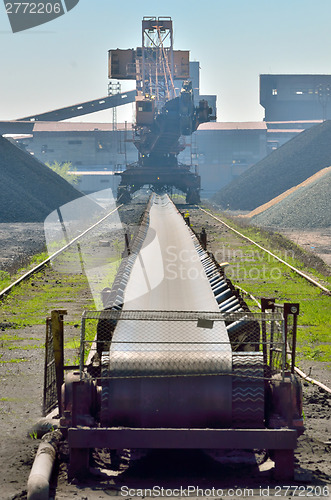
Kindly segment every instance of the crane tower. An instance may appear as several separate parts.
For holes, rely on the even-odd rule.
[[[142,46],[135,49],[118,49],[109,51],[109,78],[136,80],[136,103],[135,144],[138,150],[138,164],[131,165],[122,173],[118,193],[118,199],[123,202],[130,201],[132,193],[148,184],[155,192],[163,192],[175,187],[185,193],[187,202],[195,203],[200,201],[200,176],[190,171],[190,167],[178,163],[177,156],[183,148],[179,141],[181,135],[190,135],[197,129],[198,125],[210,119],[211,110],[206,101],[200,101],[199,106],[194,106],[192,85],[189,79],[189,51],[173,50],[173,25],[170,17],[144,17],[142,21]],[[177,90],[174,83],[182,79],[182,88]]]

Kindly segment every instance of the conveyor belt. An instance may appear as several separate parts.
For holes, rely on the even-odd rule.
[[[103,391],[102,414],[103,425],[120,425],[181,427],[189,425],[197,427],[220,426],[219,422],[230,423],[232,391],[231,374],[231,347],[224,322],[215,322],[212,329],[198,327],[196,321],[174,322],[134,321],[119,321],[115,330],[109,354],[108,376],[130,378],[110,379],[104,384],[108,387]],[[135,261],[125,290],[123,310],[219,311],[218,306],[186,225],[183,219],[167,196],[156,196],[151,208],[149,225],[144,243]],[[223,373],[210,377],[197,377],[192,375]]]
[[[230,426],[233,420],[232,359],[232,350],[226,326],[224,321],[215,321],[211,328],[202,328],[194,321],[146,321],[132,320],[119,320],[115,329],[109,351],[103,355],[101,421],[103,426],[225,428]],[[218,300],[211,286],[209,267],[214,272],[209,264],[205,262],[205,255],[197,250],[197,241],[168,196],[154,196],[149,213],[149,223],[140,250],[132,264],[123,297],[123,311],[135,310],[144,311],[220,311]]]

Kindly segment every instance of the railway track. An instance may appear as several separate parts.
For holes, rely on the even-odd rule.
[[[297,393],[296,402],[300,401],[300,385],[294,375],[285,373],[288,357],[283,329],[278,327],[283,321],[282,315],[252,314],[244,301],[224,274],[224,270],[202,247],[198,239],[168,197],[153,194],[138,232],[123,261],[112,287],[104,296],[104,310],[84,312],[82,324],[80,370],[67,377],[62,402],[61,427],[68,436],[70,455],[70,472],[71,477],[87,473],[91,448],[129,449],[182,448],[201,448],[214,457],[214,449],[262,448],[272,450],[276,464],[276,475],[287,477],[293,476],[293,452],[296,442],[296,434],[302,430],[302,419],[299,406],[283,407],[283,389]],[[95,331],[94,338],[87,337],[85,332]],[[289,417],[293,424],[284,426]],[[274,403],[265,406],[266,398]]]
[[[293,266],[256,242],[250,238],[246,236],[223,220],[209,211],[200,207],[196,207],[202,212],[218,222],[244,240],[256,246],[260,250],[290,269],[299,276],[303,277],[308,283],[321,290],[328,295],[331,296],[331,291],[315,279]],[[331,394],[331,388],[317,380],[311,377],[295,366],[295,371],[300,377],[308,382],[317,386],[324,391]],[[249,297],[256,305],[261,310],[261,301],[256,297],[242,288],[236,283],[236,287],[244,297]]]
[[[29,279],[34,275],[43,269],[70,248],[81,240],[88,234],[104,222],[112,215],[120,209],[124,205],[119,205],[114,209],[80,234],[67,243],[55,252],[53,253],[46,259],[25,273],[7,287],[0,291],[0,301],[6,296],[11,293],[14,289],[16,287],[23,282]]]
[[[225,227],[226,227],[232,231],[244,240],[249,242],[254,245],[262,251],[269,255],[274,259],[286,266],[298,275],[302,277],[307,281],[313,285],[317,287],[328,295],[331,295],[331,291],[315,279],[298,269],[293,266],[273,253],[269,250],[265,248],[250,238],[241,233],[237,230],[221,219],[213,214],[211,212],[200,207],[198,207],[201,211],[220,223]]]
[[[188,402],[193,393],[209,395],[206,402],[210,421],[206,423],[212,428],[214,422],[220,419],[239,430],[245,423],[245,415],[249,417],[250,427],[258,424],[257,434],[264,424],[262,387],[264,383],[272,384],[272,372],[265,373],[259,351],[254,348],[262,345],[256,335],[256,323],[261,327],[266,319],[262,316],[252,316],[252,328],[247,332],[244,328],[249,313],[244,302],[224,276],[223,271],[203,249],[194,234],[187,229],[181,216],[176,214],[180,227],[176,230],[173,225],[174,213],[164,218],[161,211],[171,203],[160,201],[156,210],[150,212],[141,229],[137,243],[138,247],[125,260],[126,271],[118,275],[104,312],[84,317],[84,321],[94,323],[96,332],[101,329],[101,337],[96,336],[94,343],[87,339],[85,346],[94,348],[89,361],[90,367],[86,368],[84,357],[80,368],[83,380],[87,375],[94,384],[102,377],[101,392],[101,421],[98,426],[111,426],[115,423],[123,424],[123,416],[140,431],[142,422],[148,426],[174,426],[174,433],[164,437],[163,446],[175,439],[177,414],[178,409],[183,428],[192,414],[196,426],[201,424],[200,431],[206,424],[204,412],[195,410],[200,405],[202,409],[204,398],[193,400],[193,407]],[[155,416],[153,406],[145,404],[146,399],[142,400],[132,398],[131,407],[126,404],[124,413],[114,409],[113,402],[117,401],[116,408],[123,407],[127,394],[139,394],[143,377],[143,387],[148,387],[149,394],[148,399],[157,399],[159,394],[173,394],[177,402],[185,393],[189,399],[176,406],[172,405],[172,398],[164,401],[159,415]],[[73,431],[71,441],[71,454],[80,467],[86,458],[82,459],[81,448],[76,449],[77,439]],[[150,262],[159,263],[157,252],[169,259],[167,263],[163,260],[163,276],[158,275],[158,267],[149,267]],[[102,343],[103,350],[110,342],[109,354],[100,356],[100,371],[97,366],[98,343]],[[184,265],[174,269],[174,260],[183,265],[175,251],[176,246],[183,251]],[[109,436],[82,438],[86,446],[90,446],[89,439],[96,439],[106,444]],[[135,284],[144,280],[145,293],[137,292]],[[202,330],[207,338],[196,337],[196,323],[200,323],[198,336]],[[222,381],[221,398],[225,404],[219,406],[220,395],[217,380]],[[221,435],[216,432],[213,438],[213,447]],[[132,332],[133,338],[127,338],[127,328]],[[170,381],[179,379],[179,388]],[[115,324],[115,330],[109,339],[109,326],[111,331]],[[203,281],[194,277],[204,275]],[[209,455],[214,456],[213,450],[208,450]],[[111,439],[121,439],[113,434]],[[186,243],[181,240],[184,232]],[[249,407],[251,401],[255,401],[255,405]],[[176,355],[167,357],[172,351]],[[168,279],[162,280],[168,272]],[[223,433],[222,440],[227,439]]]
[[[111,211],[110,212],[69,242],[68,242],[55,252],[53,253],[46,259],[25,273],[7,287],[0,291],[0,301],[6,296],[11,293],[11,291],[21,283],[27,280],[40,271],[46,266],[48,265],[71,247],[76,244],[92,231],[105,221],[122,207],[124,206],[121,204]],[[331,291],[315,279],[293,266],[256,242],[243,234],[215,215],[199,206],[196,206],[199,210],[220,223],[232,231],[244,240],[248,241],[264,252],[280,262],[313,285],[320,289],[328,295],[331,295]],[[251,296],[252,300],[258,301],[255,297]],[[243,292],[247,293],[244,289]]]

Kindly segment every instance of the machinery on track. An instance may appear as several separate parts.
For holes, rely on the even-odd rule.
[[[33,123],[40,121],[60,121],[108,109],[115,109],[119,106],[135,102],[134,143],[138,151],[138,162],[128,165],[124,172],[116,172],[121,178],[117,194],[118,202],[129,203],[134,193],[144,186],[148,186],[157,193],[169,192],[173,187],[185,193],[187,203],[199,203],[201,182],[196,168],[178,162],[178,154],[186,148],[182,138],[192,135],[201,123],[216,119],[216,114],[205,99],[201,99],[198,103],[194,103],[194,91],[190,77],[189,50],[173,50],[173,25],[171,17],[159,17],[149,16],[142,19],[142,46],[135,49],[109,49],[109,78],[117,80],[135,80],[137,89],[102,97],[46,112],[23,117],[15,121],[2,124],[8,133],[33,133]],[[110,80],[109,88],[113,87]],[[119,82],[114,86],[119,88]]]
[[[121,180],[118,190],[118,201],[125,203],[131,200],[131,195],[145,185],[149,185],[155,192],[162,193],[174,187],[184,192],[188,203],[198,203],[200,199],[200,178],[197,172],[191,172],[189,166],[178,164],[177,155],[186,147],[179,143],[180,136],[189,136],[198,128],[199,124],[217,118],[211,116],[212,112],[206,100],[201,100],[198,106],[194,106],[194,96],[189,73],[189,51],[173,50],[173,30],[171,17],[144,17],[142,21],[142,48],[124,50],[118,49],[109,51],[109,78],[136,80],[136,118],[134,143],[138,150],[138,163],[127,167],[121,174]],[[175,86],[175,80],[184,82],[178,96]]]
[[[274,458],[276,477],[291,478],[294,472],[294,451],[298,436],[303,430],[301,385],[294,373],[295,328],[291,334],[288,319],[291,315],[296,319],[299,304],[287,304],[283,313],[275,312],[273,302],[264,301],[264,313],[253,314],[226,276],[223,269],[201,245],[198,238],[168,197],[152,194],[138,232],[122,262],[113,286],[103,292],[104,311],[88,311],[83,314],[79,370],[68,374],[62,387],[61,414],[61,428],[70,445],[70,476],[84,475],[88,471],[90,448],[109,448],[113,457],[124,449],[203,449],[212,454],[225,449],[265,449]]]

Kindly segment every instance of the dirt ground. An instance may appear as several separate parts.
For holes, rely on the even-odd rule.
[[[128,468],[128,452],[123,455],[119,471],[112,470],[106,459],[98,454],[94,456],[96,468],[101,459],[104,469],[102,477],[92,473],[85,483],[67,482],[67,449],[61,446],[61,464],[58,476],[53,481],[51,493],[56,500],[68,499],[91,500],[120,496],[127,498],[149,496],[144,492],[138,490],[155,486],[173,489],[199,486],[207,498],[245,497],[244,488],[252,488],[256,499],[262,496],[287,498],[291,496],[283,484],[275,481],[272,476],[272,462],[268,461],[258,467],[252,457],[241,457],[241,464],[234,463],[233,457],[224,464],[218,464],[199,452],[156,453],[135,462]],[[1,462],[0,475],[0,500],[25,499],[27,480],[39,441],[33,438],[32,426],[41,415],[43,380],[44,352],[43,348],[45,329],[42,325],[13,330],[9,324],[2,324],[0,319],[1,331],[13,336],[11,348],[6,350],[0,342],[0,378],[1,384],[0,407]],[[299,438],[299,445],[296,451],[296,476],[292,486],[297,488],[295,496],[308,496],[312,498],[331,498],[331,464],[330,460],[331,442],[330,395],[316,387],[303,382],[306,433]],[[14,225],[0,224],[1,252],[0,269],[14,269],[17,255],[20,265],[28,254],[41,249],[43,242],[42,224]],[[301,368],[331,387],[331,370],[324,363],[307,362]],[[60,306],[68,309],[68,320],[79,319],[84,300],[77,304],[69,303]],[[316,242],[327,231],[323,230],[319,236],[315,231],[310,245],[318,249]],[[330,255],[331,245],[327,243],[321,244],[322,253]],[[202,494],[195,491],[190,490],[193,499]],[[23,249],[23,244],[29,240],[30,250]],[[205,225],[206,215],[196,222]],[[27,349],[29,345],[38,345],[38,349]],[[84,299],[89,300],[89,291],[86,290]],[[217,496],[212,492],[212,488],[218,488]],[[162,496],[171,496],[168,492]],[[18,335],[22,340],[15,340]]]
[[[7,271],[11,273],[15,272],[18,268],[23,267],[31,256],[44,250],[46,244],[44,234],[44,224],[40,223],[0,223],[0,270]]]
[[[307,231],[298,230],[290,229],[281,229],[279,232],[303,248],[317,255],[325,261],[328,266],[331,266],[331,228],[324,228],[322,229],[318,229]]]

